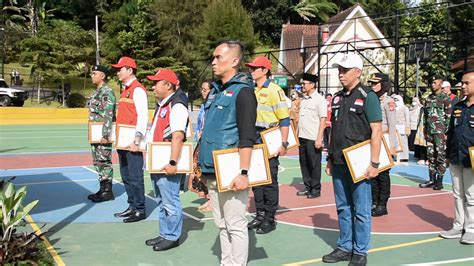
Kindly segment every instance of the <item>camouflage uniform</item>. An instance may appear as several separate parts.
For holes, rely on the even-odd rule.
[[[450,119],[450,115],[449,111],[451,107],[451,100],[443,91],[437,95],[433,93],[429,95],[425,102],[424,111],[424,118],[425,136],[427,144],[427,155],[429,162],[429,171],[430,181],[432,181],[439,186],[442,186],[442,181],[446,168],[446,155],[445,151],[446,147],[446,142],[445,135],[447,131]]]
[[[103,138],[109,139],[112,132],[112,122],[115,121],[115,117],[116,99],[113,91],[106,83],[93,92],[88,103],[89,111],[89,122],[104,122],[102,133]],[[112,144],[91,144],[93,163],[99,176],[99,181],[112,181],[113,177],[112,156]]]

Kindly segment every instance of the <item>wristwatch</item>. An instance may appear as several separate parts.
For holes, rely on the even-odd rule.
[[[171,166],[176,166],[177,164],[178,163],[174,160],[170,160],[169,163]]]
[[[380,162],[375,162],[371,161],[371,166],[374,168],[378,168],[380,164]]]
[[[248,170],[244,169],[241,169],[241,173],[239,173],[243,176],[248,176]]]
[[[282,141],[282,145],[286,150],[288,148],[289,144],[289,142],[287,141],[283,142]]]

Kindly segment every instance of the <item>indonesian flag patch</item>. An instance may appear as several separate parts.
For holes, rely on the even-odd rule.
[[[233,93],[233,91],[224,91],[224,95],[227,97],[232,97]]]
[[[355,105],[362,106],[364,105],[364,100],[362,99],[356,99],[355,104]]]

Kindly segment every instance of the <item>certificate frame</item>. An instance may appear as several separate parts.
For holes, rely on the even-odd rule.
[[[260,133],[261,137],[269,158],[276,157],[271,155],[278,153],[278,148],[281,146],[282,140],[280,128],[281,127],[277,126],[265,130]],[[291,149],[291,148],[299,146],[299,142],[296,131],[294,127],[293,123],[290,123],[288,136],[288,140],[287,140],[289,144],[287,149]]]
[[[396,153],[401,153],[405,150],[403,148],[401,136],[398,130],[396,130],[395,133],[399,145],[396,148]],[[390,150],[390,146],[389,133],[390,132],[386,131],[384,132],[383,133],[383,138],[384,138]]]
[[[89,144],[100,144],[100,140],[101,140],[102,136],[100,136],[100,139],[93,134],[95,130],[102,132],[103,122],[89,122],[88,125],[88,138]],[[115,137],[116,131],[116,125],[114,122],[112,125],[111,133],[108,144],[114,143],[115,141],[116,135]]]
[[[470,146],[468,150],[469,154],[471,163],[471,168],[474,172],[474,146],[471,146],[471,148]]]
[[[232,179],[240,173],[240,165],[239,148],[232,148],[231,149],[219,150],[213,151],[213,157],[215,169],[218,192],[224,192],[231,191],[228,186]],[[251,160],[248,172],[249,183],[249,187],[264,185],[272,183],[272,178],[270,170],[267,151],[264,144],[258,144],[253,147]],[[260,177],[261,173],[265,175],[264,177]]]
[[[116,127],[115,148],[118,150],[129,150],[131,149],[127,146],[134,142],[135,135],[127,135],[125,138],[127,141],[121,138],[121,133],[124,134],[131,134],[131,131],[135,132],[136,127],[134,126],[122,124],[117,124]],[[142,152],[146,151],[146,137],[143,137],[140,143],[139,147],[139,151],[143,151]],[[126,132],[127,133],[122,133],[122,132]]]
[[[154,173],[165,174],[165,171],[161,170],[164,166],[168,164],[171,153],[171,142],[153,142],[148,144],[148,149],[149,153],[148,160],[149,172]],[[179,158],[177,161],[177,173],[183,174],[181,173],[189,174],[193,172],[193,144],[187,142],[183,144]]]
[[[360,170],[365,171],[370,163],[371,158],[365,154],[368,145],[369,152],[370,154],[370,139],[347,148],[343,150],[343,154],[346,160],[353,182],[356,183],[366,179],[366,178]],[[395,165],[391,153],[390,155],[389,147],[382,136],[380,154],[379,159],[380,165],[378,169],[380,173],[390,168]]]

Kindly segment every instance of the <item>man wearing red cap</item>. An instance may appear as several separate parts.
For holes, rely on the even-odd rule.
[[[171,153],[168,164],[163,168],[164,174],[150,174],[157,198],[159,213],[160,236],[146,241],[146,245],[153,246],[153,250],[158,251],[162,251],[174,248],[178,246],[183,224],[183,213],[179,194],[180,188],[180,181],[184,174],[176,174],[177,170],[177,162],[180,156],[181,149],[185,140],[185,134],[189,115],[187,110],[188,98],[182,90],[177,89],[178,81],[177,75],[173,71],[166,69],[160,69],[155,75],[147,76],[147,79],[153,81],[153,91],[158,102],[155,110],[152,127],[150,131],[152,135],[152,142],[171,142]]]
[[[257,210],[257,214],[255,219],[248,223],[248,229],[257,229],[256,234],[266,234],[276,229],[275,216],[279,201],[278,172],[278,168],[279,164],[278,157],[286,154],[288,146],[288,133],[290,122],[288,108],[283,90],[269,79],[271,75],[272,64],[270,60],[264,56],[260,56],[255,58],[253,62],[245,64],[250,70],[256,86],[255,91],[256,97],[258,102],[256,124],[257,132],[263,131],[272,127],[279,126],[282,137],[282,143],[277,154],[271,154],[269,161],[272,178],[272,183],[267,185],[253,187],[254,198]],[[261,138],[257,138],[257,143],[262,143]]]
[[[139,149],[140,142],[145,138],[148,120],[148,104],[146,91],[144,86],[136,79],[135,74],[137,66],[135,60],[125,56],[120,58],[117,64],[113,64],[112,67],[117,70],[117,77],[124,87],[119,100],[117,116],[117,124],[123,124],[136,127],[135,140],[129,145],[129,149],[117,149],[120,167],[120,171],[125,188],[128,197],[127,201],[129,206],[125,211],[113,214],[115,217],[124,218],[123,222],[127,223],[140,221],[146,218],[145,203],[144,179],[143,168],[144,162],[142,153]]]

